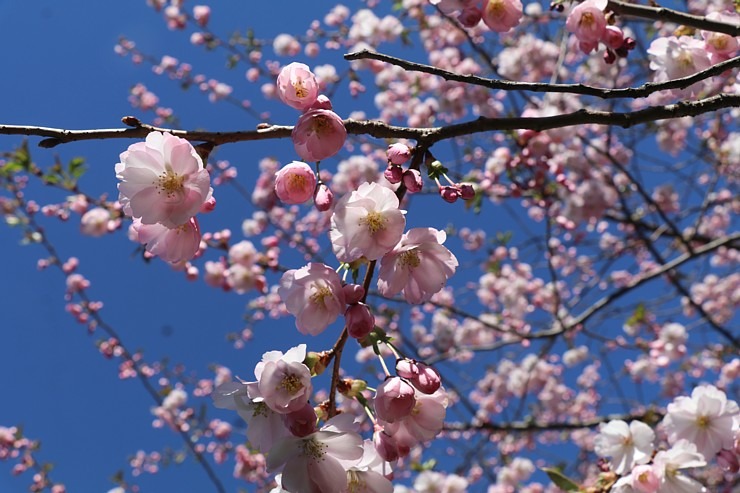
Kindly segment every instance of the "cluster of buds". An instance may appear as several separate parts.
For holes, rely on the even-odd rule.
[[[349,335],[354,338],[360,340],[364,339],[375,328],[375,319],[369,308],[362,300],[365,294],[365,290],[362,285],[354,284],[347,284],[342,287],[345,296],[345,300],[348,306],[344,314],[346,327]]]
[[[389,146],[387,151],[388,165],[384,173],[386,180],[392,184],[403,183],[409,193],[416,193],[422,190],[423,186],[423,181],[420,172],[414,169],[409,169],[405,170],[401,167],[411,158],[412,151],[407,145],[400,143],[396,143]]]
[[[474,186],[469,183],[457,183],[451,180],[447,174],[447,168],[443,166],[441,162],[430,157],[427,160],[428,174],[430,178],[434,179],[438,186],[440,196],[448,203],[454,203],[460,198],[466,201],[474,199],[476,194]],[[447,181],[448,185],[442,185],[440,182],[440,176]]]

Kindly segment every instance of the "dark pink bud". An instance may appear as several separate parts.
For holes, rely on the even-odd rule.
[[[393,165],[389,165],[385,171],[384,176],[389,183],[394,184],[401,182],[403,178],[403,169],[399,166]]]
[[[365,291],[362,285],[356,284],[348,284],[342,287],[344,293],[346,304],[352,305],[360,302],[365,294]]]
[[[407,189],[409,193],[416,193],[422,190],[423,186],[423,181],[420,173],[418,170],[410,169],[403,173],[403,182]]]
[[[394,439],[384,431],[376,431],[373,437],[373,441],[375,449],[382,459],[389,462],[392,462],[396,460],[400,457],[398,447]]]
[[[470,28],[476,27],[482,18],[482,14],[479,8],[473,6],[464,9],[459,13],[458,17],[458,21],[464,26]]]
[[[414,379],[411,380],[412,384],[421,392],[425,394],[432,394],[440,388],[441,384],[441,378],[438,372],[434,368],[423,363],[417,363],[419,371],[418,376]]]
[[[737,454],[733,451],[725,449],[721,449],[716,458],[717,462],[720,467],[724,470],[733,474],[736,474],[740,469],[740,463]]]
[[[409,380],[413,379],[417,376],[419,372],[419,368],[416,361],[406,358],[397,360],[396,365],[396,371],[397,375],[401,377]]]
[[[459,197],[460,192],[458,189],[451,186],[445,186],[440,188],[439,192],[441,197],[448,203],[452,203],[456,202]]]
[[[389,146],[387,152],[387,157],[389,162],[395,165],[401,165],[408,161],[411,156],[411,152],[408,146],[404,144],[400,143],[396,143]]]
[[[330,100],[326,95],[321,94],[318,95],[316,100],[311,106],[308,110],[315,109],[319,109],[332,110],[333,108],[332,104]]]
[[[348,333],[351,337],[358,339],[362,339],[368,335],[375,327],[375,320],[368,306],[362,303],[357,303],[348,307],[345,313],[345,320]]]
[[[334,196],[332,191],[324,183],[320,183],[314,195],[314,203],[318,211],[325,212],[332,208]]]
[[[294,412],[284,415],[284,421],[286,426],[294,436],[301,437],[307,436],[317,431],[317,416],[313,407],[308,401],[306,405],[300,409]]]
[[[202,213],[207,213],[211,212],[215,209],[216,205],[216,199],[212,196],[206,200],[201,206],[199,212]]]
[[[616,55],[611,49],[607,49],[604,53],[603,58],[605,62],[605,63],[610,64],[614,63],[616,60]]]
[[[460,185],[460,194],[462,199],[467,201],[473,199],[475,196],[475,190],[472,184],[464,183]]]
[[[619,27],[615,26],[607,25],[601,40],[610,48],[615,49],[620,48],[624,42],[624,36],[622,31]]]
[[[410,415],[416,404],[415,393],[414,387],[405,380],[398,377],[388,377],[377,389],[374,403],[377,416],[384,421],[391,423]]]

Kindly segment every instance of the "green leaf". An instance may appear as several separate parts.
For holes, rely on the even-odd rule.
[[[76,158],[71,159],[68,165],[68,171],[69,175],[76,179],[80,178],[84,173],[86,171],[85,162],[84,158],[78,157],[74,157]]]
[[[542,471],[546,473],[553,483],[559,488],[567,492],[576,492],[580,489],[579,485],[569,478],[563,474],[561,470],[554,468],[541,468]]]

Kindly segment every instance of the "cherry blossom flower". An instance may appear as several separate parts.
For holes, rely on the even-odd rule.
[[[697,481],[690,477],[679,473],[680,470],[684,469],[704,466],[707,464],[702,454],[698,453],[694,444],[684,439],[682,439],[674,444],[672,448],[666,451],[661,451],[657,453],[653,460],[654,468],[660,480],[661,485],[658,491],[661,493],[672,493],[705,492],[706,488]]]
[[[143,224],[140,219],[135,218],[132,226],[137,236],[138,241],[143,244],[148,252],[159,257],[165,261],[173,263],[193,258],[200,248],[201,235],[197,219],[193,217],[184,224],[173,228],[169,228],[161,224]]]
[[[335,321],[338,316],[344,312],[345,300],[339,276],[332,268],[320,263],[311,263],[298,270],[292,269],[284,273],[281,279],[278,294],[285,304],[287,310],[296,317],[296,326],[301,333],[315,335],[319,334],[329,325]]]
[[[126,214],[135,218],[139,218],[143,224],[154,224],[159,223],[169,228],[175,228],[185,224],[198,213],[201,207],[211,196],[210,177],[200,157],[189,142],[168,133],[151,132],[146,136],[146,141],[133,144],[120,155],[120,162],[115,165],[116,177],[121,181],[118,185],[120,202]]]
[[[382,258],[378,281],[378,288],[381,294],[390,297],[402,291],[407,302],[414,304],[419,304],[427,301],[444,287],[447,281],[455,272],[458,262],[456,257],[446,248],[442,245],[446,239],[446,233],[432,228],[413,228],[404,234],[396,246]]]
[[[341,262],[351,262],[364,256],[369,260],[375,260],[391,250],[402,237],[405,224],[405,212],[398,209],[400,201],[392,191],[375,183],[363,183],[357,190],[345,195],[336,203],[331,220],[332,224],[330,236],[334,253]]]
[[[415,393],[415,405],[410,414],[403,418],[391,423],[384,422],[379,420],[387,434],[392,437],[396,444],[400,455],[406,455],[413,446],[433,439],[442,429],[448,403],[447,392],[441,387],[436,393],[429,395],[418,392]]]
[[[344,144],[347,134],[343,121],[337,114],[330,110],[324,109],[311,109],[303,114],[298,120],[292,131],[291,136],[295,150],[302,160],[309,162],[321,161],[337,154]]]
[[[391,423],[396,421],[409,415],[414,408],[416,403],[414,387],[400,377],[388,377],[378,386],[374,401],[374,406],[377,416],[384,421]]]
[[[655,71],[654,82],[662,82],[691,75],[707,68],[711,65],[705,43],[700,40],[686,36],[672,36],[654,39],[646,52],[651,56],[650,68]],[[700,82],[687,88],[688,92],[702,86]]]
[[[596,49],[600,40],[604,38],[607,24],[605,14],[603,12],[607,5],[607,0],[586,0],[573,8],[566,19],[566,29],[570,32],[574,34],[579,41],[579,46],[582,51],[587,54]]]
[[[302,112],[310,108],[317,100],[319,93],[319,85],[314,74],[307,65],[300,63],[294,62],[283,67],[280,72],[277,79],[277,93],[281,100],[286,104]]]
[[[316,188],[317,180],[316,175],[309,165],[305,163],[297,161],[293,161],[282,168],[276,173],[275,180],[275,190],[276,194],[281,201],[286,204],[301,204],[307,201],[313,197]]]
[[[599,432],[594,441],[596,455],[603,457],[612,457],[611,464],[612,468],[617,474],[622,475],[629,473],[636,464],[644,464],[650,460],[653,450],[653,442],[655,438],[655,434],[649,426],[639,421],[632,421],[629,425],[623,420],[613,420],[600,426]]]
[[[81,219],[81,232],[86,235],[95,237],[99,237],[104,235],[111,231],[116,224],[111,218],[111,214],[106,208],[96,207],[86,212],[85,212]]]
[[[339,414],[328,421],[320,430],[305,437],[286,437],[277,442],[269,452],[267,461],[268,469],[273,471],[282,469],[281,485],[284,490],[293,493],[315,493],[342,492],[347,488],[348,482],[347,473],[341,461],[358,460],[363,456],[363,440],[355,430],[354,417],[349,414]]]
[[[710,460],[722,449],[732,449],[734,437],[733,429],[737,426],[736,422],[740,419],[740,409],[736,401],[728,400],[725,393],[711,385],[702,385],[694,389],[690,397],[682,396],[677,398],[667,406],[667,414],[662,422],[668,434],[669,443],[675,443],[679,440],[686,439],[695,445],[697,452],[703,455],[705,459]]]
[[[523,11],[523,7],[520,0],[484,0],[484,5],[481,13],[483,22],[492,30],[500,33],[508,31],[517,26],[521,19]]]
[[[372,441],[366,440],[363,443],[363,455],[359,461],[350,461],[340,460],[346,471],[348,484],[346,491],[350,493],[393,493],[393,484],[385,477],[390,475],[392,471],[389,463],[384,460],[375,449]]]
[[[271,351],[264,353],[262,359],[255,367],[256,382],[251,382],[247,384],[248,393],[253,402],[264,402],[269,408],[278,413],[285,414],[300,411],[310,399],[312,389],[310,369],[303,363],[306,356],[306,345],[302,344],[292,348],[284,354],[279,351]]]

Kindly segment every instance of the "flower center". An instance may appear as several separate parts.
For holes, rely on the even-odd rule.
[[[165,172],[160,175],[154,184],[159,190],[160,194],[164,192],[169,199],[181,193],[184,188],[183,184],[186,178],[184,175],[179,175],[171,169],[171,167],[168,163],[165,168]]]
[[[708,416],[699,416],[697,419],[697,426],[702,429],[704,429],[708,428],[710,424],[710,420]]]
[[[288,188],[292,191],[301,191],[306,188],[307,180],[303,175],[293,174],[288,177]]]
[[[352,470],[347,471],[348,480],[347,493],[360,493],[366,491],[366,484],[364,480],[359,475],[358,471]]]
[[[420,265],[420,261],[416,248],[408,251],[404,252],[399,255],[399,262],[401,266],[408,267],[412,269],[417,267]]]
[[[315,291],[310,297],[311,302],[315,305],[322,307],[326,307],[325,298],[333,296],[331,289],[325,285],[314,286]]]
[[[380,231],[384,231],[386,224],[386,218],[379,212],[375,211],[371,211],[364,217],[359,220],[361,225],[366,225],[371,235],[374,235]]]
[[[295,92],[296,97],[300,98],[304,98],[308,96],[308,91],[304,85],[303,80],[299,78],[291,85],[293,85]]]
[[[325,454],[324,450],[328,447],[324,444],[312,438],[303,441],[301,445],[303,455],[311,458],[317,460],[322,459]]]
[[[500,0],[492,0],[488,2],[486,7],[489,14],[499,17],[504,13],[505,9],[504,2]]]
[[[578,23],[580,27],[587,28],[591,27],[595,22],[594,15],[590,12],[584,12],[581,16],[579,23]]]
[[[304,387],[299,377],[294,374],[285,375],[280,383],[276,388],[276,390],[285,389],[290,395],[294,395]]]
[[[253,403],[252,416],[255,417],[260,416],[267,417],[268,415],[268,409],[267,405],[263,402]]]
[[[328,117],[321,115],[313,117],[311,127],[314,133],[320,136],[323,134],[330,133],[332,125]]]

